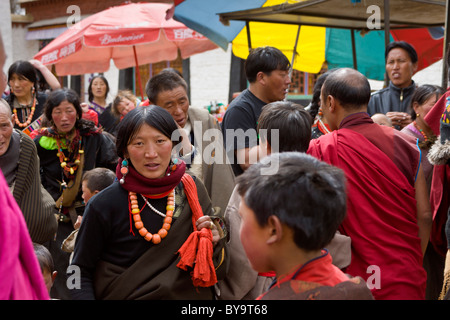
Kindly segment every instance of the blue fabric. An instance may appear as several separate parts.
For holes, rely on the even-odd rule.
[[[174,19],[181,22],[190,28],[200,33],[212,41],[225,50],[227,50],[229,44],[239,33],[245,27],[245,22],[241,21],[230,21],[229,26],[225,26],[219,19],[219,13],[221,13],[258,8],[264,4],[267,0],[213,0],[185,0],[175,8]]]

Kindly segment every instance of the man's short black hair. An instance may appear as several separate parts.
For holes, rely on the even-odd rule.
[[[406,51],[410,57],[412,63],[416,63],[418,60],[418,56],[416,51],[412,45],[404,41],[395,41],[390,43],[389,43],[385,50],[385,58],[386,62],[387,60],[388,55],[391,50],[396,48],[400,48]]]
[[[260,47],[252,50],[247,58],[245,62],[245,71],[247,79],[251,83],[255,82],[258,72],[263,72],[269,75],[272,71],[277,70],[288,71],[291,65],[289,61],[285,55],[278,49],[274,47],[267,46],[265,47]]]

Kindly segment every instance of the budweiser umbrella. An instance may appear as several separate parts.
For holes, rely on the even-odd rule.
[[[184,24],[173,19],[166,19],[166,11],[171,8],[171,4],[155,3],[131,3],[113,7],[90,16],[77,23],[56,38],[33,57],[46,65],[55,65],[56,75],[74,75],[107,71],[110,66],[110,62],[112,58],[117,68],[121,69],[144,64],[175,60],[179,51],[183,59],[195,54],[217,48],[215,44],[199,33],[188,28]]]

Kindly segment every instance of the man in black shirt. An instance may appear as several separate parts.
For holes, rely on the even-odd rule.
[[[284,99],[288,91],[291,80],[289,75],[290,63],[286,56],[279,50],[273,47],[261,47],[253,50],[249,55],[245,63],[245,70],[247,79],[250,86],[231,102],[224,116],[222,123],[222,129],[226,151],[233,168],[234,173],[237,177],[254,162],[258,161],[257,147],[258,143],[257,126],[257,122],[263,106],[271,102],[279,101]]]

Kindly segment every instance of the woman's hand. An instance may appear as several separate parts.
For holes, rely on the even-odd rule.
[[[80,104],[81,108],[82,108],[82,112],[85,113],[89,111],[89,104],[84,102]]]
[[[213,241],[213,247],[217,244],[220,239],[220,235],[216,225],[213,223],[210,216],[201,216],[196,222],[196,224],[197,230],[201,230],[202,228],[206,228],[211,229],[213,237],[212,243]]]

